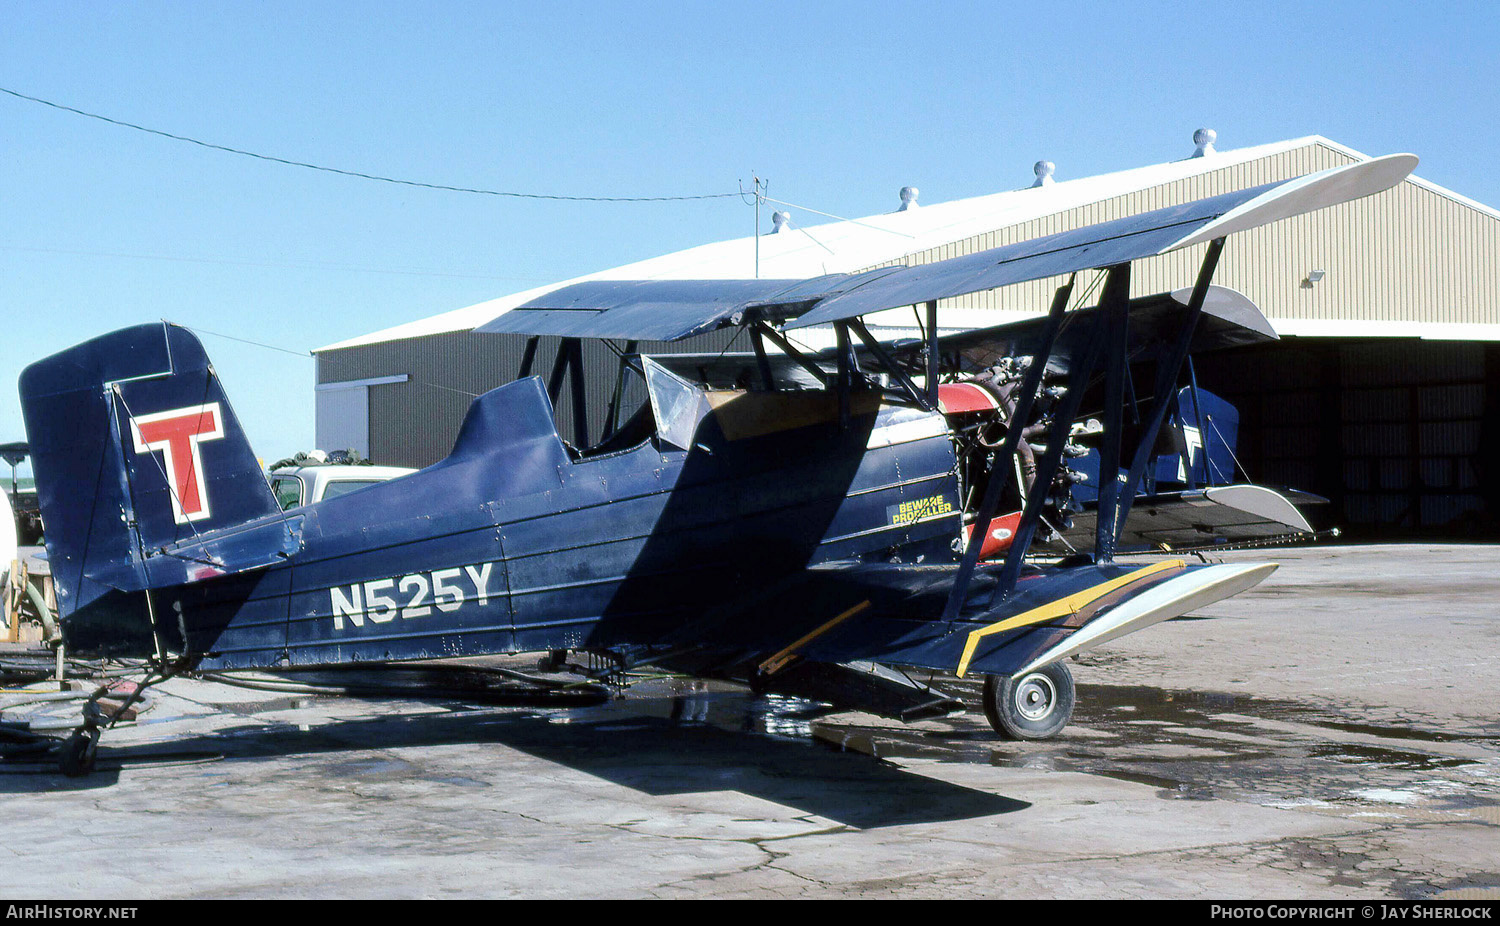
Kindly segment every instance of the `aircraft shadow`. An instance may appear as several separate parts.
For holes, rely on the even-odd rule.
[[[133,768],[214,757],[245,761],[275,756],[310,756],[440,745],[503,745],[655,797],[732,790],[858,829],[919,823],[949,822],[1010,813],[1030,807],[1030,803],[912,773],[876,758],[817,744],[659,717],[628,715],[555,724],[542,714],[459,711],[447,714],[381,717],[323,723],[307,731],[277,726],[176,738],[166,743],[114,746],[105,735],[93,775],[71,780],[38,763],[29,774],[23,768],[0,766],[0,793],[29,793],[108,788]],[[334,759],[327,774],[359,776],[365,758]],[[429,774],[430,764],[411,764],[406,771],[415,776]],[[390,762],[381,762],[382,774],[389,775]]]

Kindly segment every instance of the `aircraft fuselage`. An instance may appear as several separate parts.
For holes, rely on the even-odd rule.
[[[880,557],[951,556],[960,517],[952,442],[942,414],[865,400],[843,429],[826,393],[808,393],[799,414],[780,406],[773,417],[754,413],[761,396],[747,392],[700,420],[690,450],[679,450],[652,437],[623,451],[593,457],[572,455],[555,433],[547,400],[535,380],[521,380],[480,398],[451,457],[417,473],[285,513],[283,518],[300,522],[300,547],[280,563],[255,571],[155,589],[152,602],[170,649],[186,630],[188,653],[205,654],[205,668],[319,665],[647,643],[724,602],[825,561]],[[80,613],[73,618],[70,645],[81,652],[120,641],[119,623]],[[121,608],[120,596],[110,595],[84,609]],[[798,402],[781,394],[767,394],[765,401]],[[93,639],[90,627],[112,630]]]

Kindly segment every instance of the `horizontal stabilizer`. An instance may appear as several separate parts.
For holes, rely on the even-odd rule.
[[[1165,548],[1179,550],[1299,535],[1312,535],[1314,529],[1293,503],[1275,490],[1258,485],[1240,484],[1174,492],[1140,498],[1133,505],[1120,539],[1120,549]],[[1091,549],[1095,535],[1096,511],[1091,507],[1073,515],[1073,524],[1061,536],[1075,549]]]
[[[146,551],[143,566],[139,569],[132,563],[112,564],[99,571],[87,571],[88,578],[103,585],[122,590],[132,590],[144,587],[167,587],[263,568],[283,562],[301,548],[304,515],[289,515],[264,518],[246,526],[221,529],[181,543]]]

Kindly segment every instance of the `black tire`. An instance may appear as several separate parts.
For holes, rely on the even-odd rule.
[[[1023,676],[986,676],[983,692],[983,703],[987,719],[995,731],[1006,738],[1020,740],[1039,740],[1054,737],[1067,725],[1075,708],[1076,693],[1071,674],[1065,664],[1055,663]]]

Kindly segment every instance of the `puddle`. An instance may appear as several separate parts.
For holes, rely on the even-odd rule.
[[[333,778],[358,778],[366,780],[377,780],[412,777],[416,769],[409,763],[399,759],[379,757],[337,763],[330,766],[328,772]]]
[[[834,713],[818,703],[777,695],[759,695],[726,683],[671,677],[642,682],[618,701],[535,712],[551,724],[588,724],[602,735],[653,729],[658,722],[752,734],[773,743],[861,753],[888,760],[927,760],[1049,772],[1083,772],[1148,786],[1163,800],[1237,800],[1272,807],[1384,819],[1420,813],[1487,823],[1500,805],[1500,726],[1493,734],[1375,723],[1353,711],[1217,691],[1183,691],[1140,686],[1080,685],[1073,723],[1056,739],[1037,743],[998,740],[979,711],[908,725],[857,714]],[[338,763],[331,773],[368,782],[423,775],[425,771],[393,758]],[[213,736],[231,741],[244,732],[264,736],[305,730],[282,716],[218,728]],[[982,684],[970,680],[948,683],[949,692],[977,706]],[[485,783],[461,776],[434,780],[456,787],[481,788]],[[273,709],[297,709],[306,696],[269,701]]]
[[[839,715],[804,722],[791,720],[791,710],[806,711],[806,702],[759,700],[746,723],[795,738],[801,726],[812,739],[830,748],[859,752],[885,759],[920,759],[1096,774],[1158,788],[1158,797],[1170,800],[1236,799],[1270,806],[1353,813],[1391,813],[1418,805],[1446,811],[1491,807],[1500,799],[1500,737],[1379,725],[1303,703],[1207,691],[1178,691],[1140,686],[1080,685],[1073,724],[1057,739],[1040,743],[998,740],[978,712],[910,726]],[[1493,759],[1457,757],[1444,753],[1445,744],[1494,747]],[[974,703],[979,699],[979,684],[959,682],[954,693]],[[1356,738],[1385,740],[1379,743],[1349,741]]]
[[[461,776],[424,776],[424,780],[437,783],[469,788],[487,788],[491,787],[490,783],[473,778]]]
[[[1413,752],[1349,744],[1337,744],[1311,749],[1310,754],[1317,757],[1355,765],[1372,766],[1401,770],[1422,771],[1449,768],[1460,768],[1479,765],[1477,760],[1436,756]]]
[[[1323,719],[1315,722],[1319,725],[1346,732],[1375,736],[1391,739],[1409,739],[1437,743],[1460,742],[1500,742],[1500,736],[1466,733],[1449,733],[1395,726],[1345,722],[1336,720]]]

